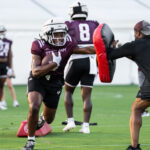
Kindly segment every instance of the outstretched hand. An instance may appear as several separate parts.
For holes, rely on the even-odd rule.
[[[114,41],[116,40],[114,40],[111,45],[112,48],[116,48],[116,46],[119,41],[119,40]]]

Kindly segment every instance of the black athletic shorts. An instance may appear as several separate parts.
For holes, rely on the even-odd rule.
[[[0,78],[7,78],[7,63],[1,62],[0,63]]]
[[[68,69],[66,75],[65,80],[66,84],[67,84],[73,87],[77,86],[77,85],[80,81],[81,86],[90,87],[94,86],[93,85],[94,80],[95,76],[96,75],[90,74],[89,75],[90,66],[90,62],[89,58],[83,58],[79,59],[75,59],[70,61]]]
[[[140,98],[143,100],[150,100],[150,82],[145,76],[145,78],[141,87],[140,86],[140,90],[138,92],[137,96],[135,97]]]
[[[60,96],[62,91],[62,86],[64,85],[64,81],[63,76],[59,75],[48,75],[41,78],[35,78],[30,75],[30,77],[28,79],[28,93],[34,91],[36,91],[40,93],[43,97],[43,101],[44,103],[47,107],[56,109],[58,105]]]

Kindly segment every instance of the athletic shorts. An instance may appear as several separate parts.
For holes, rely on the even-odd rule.
[[[141,98],[143,100],[150,100],[150,81],[145,77],[144,81],[143,79],[143,84],[141,86],[139,91],[138,92],[136,97],[139,98]]]
[[[7,78],[7,63],[0,62],[0,78]]]
[[[90,62],[89,58],[83,58],[79,59],[75,59],[70,61],[68,69],[66,74],[65,83],[69,85],[70,86],[74,87],[78,85],[79,81],[81,85],[81,86],[90,87],[92,88],[95,76],[96,75],[90,74],[89,75],[90,66]]]
[[[51,75],[52,76],[49,75],[45,76],[41,78],[35,78],[31,76],[28,79],[28,93],[31,92],[36,91],[40,93],[43,97],[43,101],[44,103],[47,107],[56,109],[58,105],[60,96],[62,91],[62,86],[64,85],[64,81],[63,76]]]

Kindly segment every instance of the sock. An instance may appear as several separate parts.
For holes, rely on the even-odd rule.
[[[74,123],[74,118],[72,117],[73,118],[68,118],[68,122],[72,122],[73,121]]]
[[[84,121],[83,126],[89,127],[89,123],[85,122]]]
[[[35,140],[35,136],[32,137],[28,136],[28,140],[36,141]]]

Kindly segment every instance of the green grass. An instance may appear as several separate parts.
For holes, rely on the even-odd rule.
[[[80,126],[79,126],[71,132],[63,133],[61,129],[65,126],[60,125],[62,121],[66,120],[66,116],[63,103],[64,91],[61,96],[60,101],[55,120],[51,125],[53,131],[48,135],[44,137],[36,138],[36,143],[35,150],[83,150],[124,150],[130,144],[129,123],[130,112],[130,108],[135,98],[136,94],[138,90],[138,86],[95,86],[93,89],[92,99],[93,103],[93,109],[91,118],[91,122],[97,122],[98,126],[90,126],[91,134],[87,135],[78,133]],[[16,108],[12,107],[12,101],[8,93],[8,89],[6,87],[6,94],[8,106],[8,110],[4,111],[0,111],[0,150],[21,150],[25,144],[27,139],[25,138],[21,138],[15,137],[21,122],[27,118],[28,108],[28,104],[26,94],[26,86],[15,86],[17,97],[20,103],[20,107]],[[150,117],[143,117],[143,125],[140,136],[140,142],[142,145],[143,150],[150,150]],[[80,88],[77,88],[74,94],[74,116],[76,120],[82,121],[83,116],[82,109],[82,102],[80,92]]]

